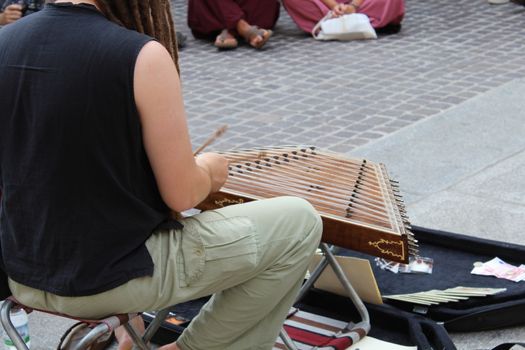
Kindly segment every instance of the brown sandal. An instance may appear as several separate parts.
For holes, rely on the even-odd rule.
[[[233,49],[237,48],[238,44],[238,43],[237,39],[230,34],[227,29],[224,29],[217,37],[214,44],[218,49],[223,50]]]
[[[252,46],[257,49],[261,49],[273,34],[272,30],[264,29],[262,29],[257,26],[251,26],[247,33],[246,32],[245,40]],[[258,36],[262,38],[260,42],[255,45],[251,44],[252,40],[256,38]]]

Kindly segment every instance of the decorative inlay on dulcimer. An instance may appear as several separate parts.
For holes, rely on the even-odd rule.
[[[315,147],[284,146],[221,152],[230,162],[229,178],[220,192],[211,195],[197,207],[204,210],[261,199],[287,195],[300,197],[309,201],[322,216],[324,228],[322,240],[327,243],[396,261],[407,263],[409,255],[417,255],[417,242],[413,237],[396,182],[390,180],[383,164],[376,164],[366,160],[349,158],[339,154],[319,150]]]

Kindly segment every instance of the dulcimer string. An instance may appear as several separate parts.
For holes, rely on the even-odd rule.
[[[283,195],[283,188],[286,194],[300,196],[310,201],[314,204],[338,214],[348,208],[350,193],[347,198],[338,198],[340,201],[334,201],[332,193],[325,193],[315,194],[311,192],[306,193],[303,187],[294,186],[294,182],[284,181],[278,181],[277,179],[256,177],[244,174],[242,181],[238,176],[229,175],[228,184],[228,189],[235,190],[242,192],[250,190],[250,192],[259,192],[267,190],[263,193],[268,194],[269,191],[276,195]],[[352,207],[355,214],[361,209],[366,210],[363,214],[371,218],[387,223],[384,219],[386,212],[382,210],[385,208],[381,206],[374,206],[372,209],[368,203],[360,203],[357,197],[352,203]],[[334,204],[338,204],[342,206],[338,212]]]
[[[325,165],[320,163],[321,168],[312,168],[312,162],[306,164],[306,174],[295,171],[290,171],[292,165],[296,165],[294,156],[290,162],[279,162],[273,159],[265,159],[266,163],[254,163],[253,159],[259,159],[268,155],[267,150],[252,152],[254,158],[246,159],[246,154],[242,155],[232,152],[226,156],[232,161],[237,161],[240,157],[246,164],[232,164],[231,176],[228,182],[228,187],[242,192],[247,186],[251,191],[272,190],[278,194],[278,190],[284,188],[288,194],[299,195],[315,202],[319,206],[334,210],[333,204],[349,205],[348,198],[351,194],[352,215],[358,215],[360,209],[367,210],[362,214],[373,219],[385,222],[386,214],[385,209],[382,202],[377,200],[378,196],[374,196],[370,199],[362,193],[361,188],[358,192],[348,189],[348,180],[344,182],[347,186],[343,188],[330,188],[333,184],[328,185],[323,182],[314,182],[317,186],[312,185],[312,176]],[[332,203],[328,200],[327,199],[338,198],[342,201]],[[333,173],[326,173],[330,179],[333,179]],[[279,177],[279,170],[287,177]],[[346,198],[341,191],[350,193]]]
[[[317,180],[317,184],[323,185],[328,177],[330,180],[330,186],[333,188],[339,185],[336,189],[341,191],[348,190],[348,182],[350,181],[357,182],[357,188],[362,187],[366,188],[368,191],[365,196],[374,198],[381,202],[380,199],[382,199],[381,194],[380,187],[365,181],[360,180],[359,176],[363,177],[371,176],[363,173],[358,176],[350,177],[342,171],[345,169],[338,169],[337,173],[319,168],[312,168],[311,166],[291,167],[291,165],[296,165],[295,162],[274,164],[269,163],[265,164],[255,163],[255,167],[251,165],[253,164],[248,162],[244,164],[233,164],[231,167],[231,171],[241,174],[248,172],[256,173],[258,169],[261,173],[265,170],[268,170],[264,173],[276,173],[280,170],[290,175],[297,175],[292,179],[299,181],[304,180],[303,184],[308,185]],[[316,175],[324,175],[324,177],[320,177],[312,178]],[[301,168],[304,169],[303,171],[297,170]]]
[[[245,156],[241,157],[234,155],[228,154],[230,161],[240,162],[244,161],[247,165],[251,166],[252,163],[256,163],[253,167],[257,168],[265,165],[270,167],[285,164],[293,164],[306,169],[305,172],[312,172],[323,173],[329,176],[334,181],[334,174],[336,179],[340,179],[346,189],[348,185],[347,180],[350,175],[355,175],[355,177],[364,176],[367,172],[371,172],[375,173],[375,170],[371,167],[365,164],[365,166],[360,166],[360,169],[356,170],[350,167],[343,167],[344,164],[334,164],[334,169],[341,174],[335,174],[329,169],[325,170],[327,163],[331,163],[329,158],[328,162],[323,158],[310,156],[308,160],[292,157],[294,158],[284,157],[284,160],[277,159],[277,157],[267,158],[268,157],[260,158],[256,155],[256,160],[246,158]],[[378,190],[380,187],[374,184],[368,183],[365,185],[369,188]],[[318,163],[313,163],[313,159],[319,161]],[[314,165],[319,165],[319,168],[313,168]],[[381,198],[380,193],[377,197]]]
[[[385,216],[379,216],[370,214],[368,208],[365,207],[365,211],[355,209],[361,209],[359,204],[353,204],[351,212],[344,209],[337,210],[331,205],[332,203],[324,201],[323,200],[304,196],[304,192],[297,192],[289,191],[286,195],[295,195],[306,199],[320,211],[324,213],[353,220],[358,222],[357,218],[361,217],[374,222],[380,226],[390,228],[391,226],[390,222],[385,219]],[[242,188],[239,189],[239,192],[250,192],[250,190],[260,190],[260,187],[255,187],[242,182]],[[277,196],[282,196],[283,192],[266,192],[265,195],[271,194]],[[229,187],[230,190],[236,190],[232,187]],[[262,198],[266,198],[266,196],[261,196]],[[251,193],[252,197],[255,194]]]
[[[349,197],[353,195],[354,199],[360,201],[372,210],[376,209],[380,210],[380,214],[384,214],[382,202],[375,200],[371,200],[365,197],[361,198],[359,194],[351,190],[342,188],[333,188],[322,183],[318,186],[313,186],[310,182],[302,181],[291,182],[278,176],[272,176],[268,174],[270,176],[259,176],[254,173],[243,172],[230,174],[228,182],[229,185],[237,184],[241,187],[245,184],[258,184],[251,187],[259,185],[260,189],[277,189],[285,188],[287,192],[293,192],[297,195],[302,195],[309,198],[312,197],[322,199],[332,199],[333,204],[347,205]]]
[[[312,168],[313,163],[306,163],[303,161],[299,166],[306,170],[300,172],[296,170],[299,167],[292,168],[291,165],[297,165],[295,161],[285,162],[276,162],[270,159],[266,164],[256,163],[252,166],[254,162],[250,162],[245,160],[246,164],[233,164],[231,169],[239,173],[244,173],[248,171],[252,172],[254,168],[263,172],[267,167],[272,169],[266,172],[281,170],[290,175],[294,175],[293,180],[297,180],[303,184],[308,185],[315,181],[311,176],[318,175],[324,175],[324,178],[317,177],[317,180],[325,181],[326,177],[330,179],[330,186],[341,185],[335,190],[347,191],[349,181],[356,182],[355,190],[361,192],[360,196],[369,198],[377,203],[382,203],[381,191],[380,187],[368,181],[363,181],[363,177],[370,177],[369,172],[360,173],[359,175],[352,178],[346,173],[345,169],[339,168],[335,169],[336,172],[328,170],[323,170],[324,164],[320,163],[318,168]],[[228,155],[229,160],[233,162],[236,157]],[[324,187],[324,182],[316,182]],[[361,191],[365,188],[365,192]]]
[[[299,151],[295,150],[289,150],[285,151],[277,149],[253,150],[248,150],[245,152],[237,154],[233,152],[228,155],[232,157],[239,157],[241,162],[245,158],[247,161],[256,159],[273,158],[281,157],[290,159],[299,160],[302,158],[314,158],[331,163],[338,167],[342,165],[352,168],[356,167],[360,168],[363,166],[368,169],[374,169],[368,163],[358,164],[351,162],[349,164],[348,159],[339,157],[335,154],[323,154],[316,152],[314,147],[300,149]],[[249,154],[254,154],[249,159],[245,156]],[[326,159],[327,155],[329,159]]]
[[[255,159],[250,159],[245,156],[235,155],[229,154],[228,156],[232,161],[249,163],[251,162],[259,165],[264,162],[268,163],[272,162],[278,164],[294,162],[294,164],[303,165],[306,167],[310,167],[315,164],[311,162],[318,159],[320,165],[324,167],[330,165],[337,169],[344,170],[350,174],[354,174],[358,175],[363,172],[370,171],[374,171],[374,169],[367,165],[358,165],[331,161],[331,159],[322,158],[316,155],[311,155],[298,157],[294,156],[290,157],[287,153],[282,153],[284,154],[275,155],[271,157],[266,156],[262,156],[255,154]]]

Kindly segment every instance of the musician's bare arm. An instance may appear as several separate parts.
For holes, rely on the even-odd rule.
[[[184,109],[179,78],[177,71],[171,57],[165,48],[157,42],[153,41],[144,46],[137,59],[134,77],[135,100],[140,115],[144,145],[154,173],[161,194],[166,204],[174,211],[184,211],[200,203],[212,191],[217,191],[227,178],[227,160],[219,155],[211,153],[203,154],[196,159],[193,155]]]

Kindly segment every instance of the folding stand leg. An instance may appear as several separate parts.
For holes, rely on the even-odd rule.
[[[125,324],[124,326],[128,334],[130,335],[134,342],[133,350],[139,349],[142,350],[148,350],[149,348],[147,344],[155,334],[170,311],[170,308],[166,308],[157,312],[155,317],[148,326],[143,336],[141,338],[136,332],[133,328],[130,323]]]
[[[147,328],[142,338],[146,343],[149,342],[168,315],[170,311],[170,308],[166,308],[157,312],[155,317],[151,322]]]
[[[325,243],[321,243],[320,247],[324,254],[323,258],[312,273],[311,273],[309,278],[302,287],[297,298],[296,302],[300,301],[313,286],[316,281],[327,266],[330,265],[342,285],[347,293],[350,299],[358,311],[361,318],[361,321],[356,324],[350,322],[345,329],[345,334],[348,333],[355,343],[368,334],[370,327],[370,320],[368,312],[364,304],[348,280],[343,270],[337,261],[330,247]],[[297,350],[297,348],[283,327],[279,335],[287,349],[292,350]]]

